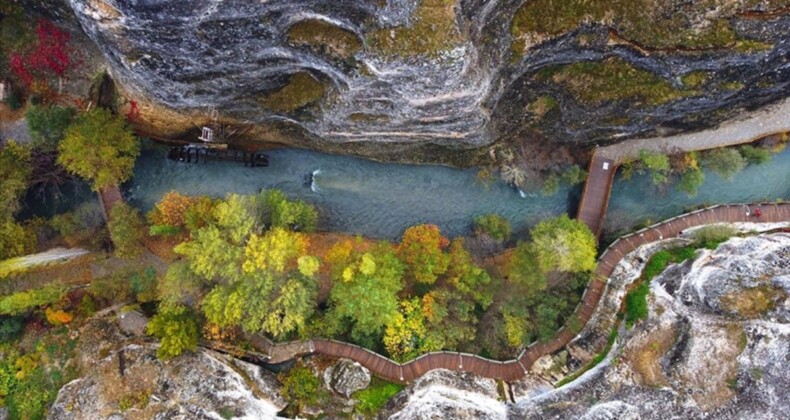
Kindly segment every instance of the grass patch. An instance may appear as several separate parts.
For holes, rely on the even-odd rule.
[[[716,249],[719,245],[737,234],[736,230],[730,226],[724,225],[708,225],[695,230],[693,234],[694,240],[693,246],[697,248]]]
[[[626,100],[640,100],[652,105],[659,105],[694,93],[677,89],[667,81],[649,72],[636,68],[620,58],[609,58],[603,61],[587,62],[581,62],[560,66],[551,66],[538,73],[536,77],[544,82],[549,81],[562,85],[575,97],[582,102],[593,104],[598,104],[609,101]]]
[[[625,321],[628,328],[632,327],[638,320],[645,319],[648,314],[648,308],[647,297],[650,291],[649,287],[650,281],[665,270],[667,266],[672,263],[678,263],[690,259],[694,257],[697,246],[687,246],[659,251],[652,256],[646,265],[638,282],[637,287],[627,293],[625,300]]]
[[[585,22],[593,22],[613,28],[621,37],[650,49],[681,48],[690,49],[735,48],[742,52],[760,51],[770,48],[770,45],[757,41],[739,40],[730,20],[740,11],[736,4],[724,6],[717,0],[704,0],[682,3],[647,0],[531,0],[522,4],[511,23],[512,48],[516,56],[523,55],[527,39],[537,36],[557,36],[573,30]],[[765,5],[768,10],[786,6],[785,2],[777,0]]]
[[[353,398],[357,399],[359,402],[355,409],[366,416],[371,416],[379,412],[390,399],[399,392],[404,389],[404,385],[388,382],[374,377],[369,387],[365,389],[358,391],[353,394]]]
[[[441,52],[454,48],[461,42],[461,36],[456,24],[456,0],[420,0],[414,15],[411,25],[394,28],[385,28],[375,31],[367,38],[366,43],[371,49],[385,55],[411,57],[424,55],[435,57]]]
[[[362,48],[362,43],[354,33],[345,29],[321,20],[307,19],[296,23],[289,28],[287,34],[288,42],[293,45],[300,46],[307,46],[317,48],[324,50],[328,53],[343,58],[347,58],[352,56]]]
[[[325,87],[318,81],[309,74],[305,72],[300,72],[290,76],[287,84],[277,91],[270,94],[264,99],[261,102],[263,106],[273,111],[280,112],[292,112],[317,101],[325,94]]]

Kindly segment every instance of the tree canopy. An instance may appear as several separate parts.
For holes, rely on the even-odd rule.
[[[409,276],[421,283],[430,284],[434,283],[439,275],[443,274],[447,270],[449,259],[443,250],[450,242],[440,234],[439,226],[422,224],[408,228],[404,233],[400,244],[397,249],[398,257],[407,264]]]
[[[160,339],[160,345],[157,351],[157,356],[162,359],[166,359],[178,356],[184,351],[192,351],[196,349],[198,340],[198,326],[196,318],[189,308],[181,305],[165,305],[160,307],[158,313],[151,319],[146,328],[148,333]]]
[[[564,214],[558,217],[545,220],[537,224],[531,231],[532,245],[538,261],[538,267],[545,272],[556,270],[570,272],[576,272],[591,271],[595,268],[597,249],[596,239],[588,227],[581,221],[571,219]]]
[[[78,117],[74,123],[67,128],[64,139],[58,145],[58,162],[69,172],[91,181],[94,190],[99,190],[106,187],[119,184],[131,178],[135,161],[140,152],[139,142],[122,118],[111,114],[110,111],[100,108],[94,109]]]

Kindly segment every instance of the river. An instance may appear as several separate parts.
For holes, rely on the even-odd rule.
[[[407,227],[421,223],[435,223],[450,237],[469,234],[474,216],[489,213],[499,213],[510,221],[518,237],[523,237],[528,228],[541,219],[567,212],[575,214],[581,188],[562,187],[557,194],[547,197],[537,194],[522,197],[517,190],[499,181],[486,185],[477,180],[476,170],[423,165],[385,164],[357,158],[293,149],[269,151],[271,166],[263,168],[247,168],[238,163],[220,162],[189,164],[170,161],[165,158],[166,148],[159,146],[145,148],[135,168],[135,178],[124,186],[125,196],[137,207],[147,211],[168,191],[177,190],[183,193],[223,196],[231,192],[250,194],[264,188],[279,188],[292,198],[304,199],[319,208],[322,230],[337,231],[395,240]],[[637,175],[625,182],[619,175],[613,188],[606,225],[606,232],[615,233],[648,220],[656,221],[673,216],[697,205],[764,200],[790,199],[790,151],[786,150],[764,165],[750,165],[728,182],[709,172],[696,197],[689,197],[671,187],[663,191],[651,186],[647,175]],[[314,185],[307,179],[315,171]]]

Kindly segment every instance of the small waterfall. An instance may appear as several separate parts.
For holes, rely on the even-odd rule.
[[[320,174],[321,170],[319,169],[314,170],[311,175],[311,180],[310,187],[312,191],[316,193],[320,191],[317,185],[316,178],[316,176]]]

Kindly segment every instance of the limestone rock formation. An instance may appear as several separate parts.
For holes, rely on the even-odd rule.
[[[125,340],[107,320],[95,320],[82,329],[78,352],[84,376],[69,383],[62,388],[48,414],[48,418],[56,419],[137,418],[201,419],[228,417],[273,418],[287,405],[279,393],[279,385],[274,375],[256,366],[204,349],[164,362],[156,358],[156,345]]]
[[[281,0],[276,1],[156,0],[68,0],[86,33],[99,45],[126,98],[137,101],[150,129],[164,134],[183,134],[208,121],[213,109],[219,120],[252,138],[333,150],[381,153],[371,145],[387,144],[390,154],[406,145],[436,144],[457,149],[512,141],[529,149],[552,148],[558,143],[589,145],[706,127],[748,108],[754,108],[787,95],[790,73],[787,60],[790,20],[784,0],[739,0],[691,2],[638,0],[632,2],[588,1],[485,1],[389,0],[385,1]]]
[[[323,373],[323,378],[327,387],[349,399],[353,393],[357,391],[368,387],[371,380],[371,375],[369,370],[358,363],[348,359],[340,359],[330,368],[326,369]]]

